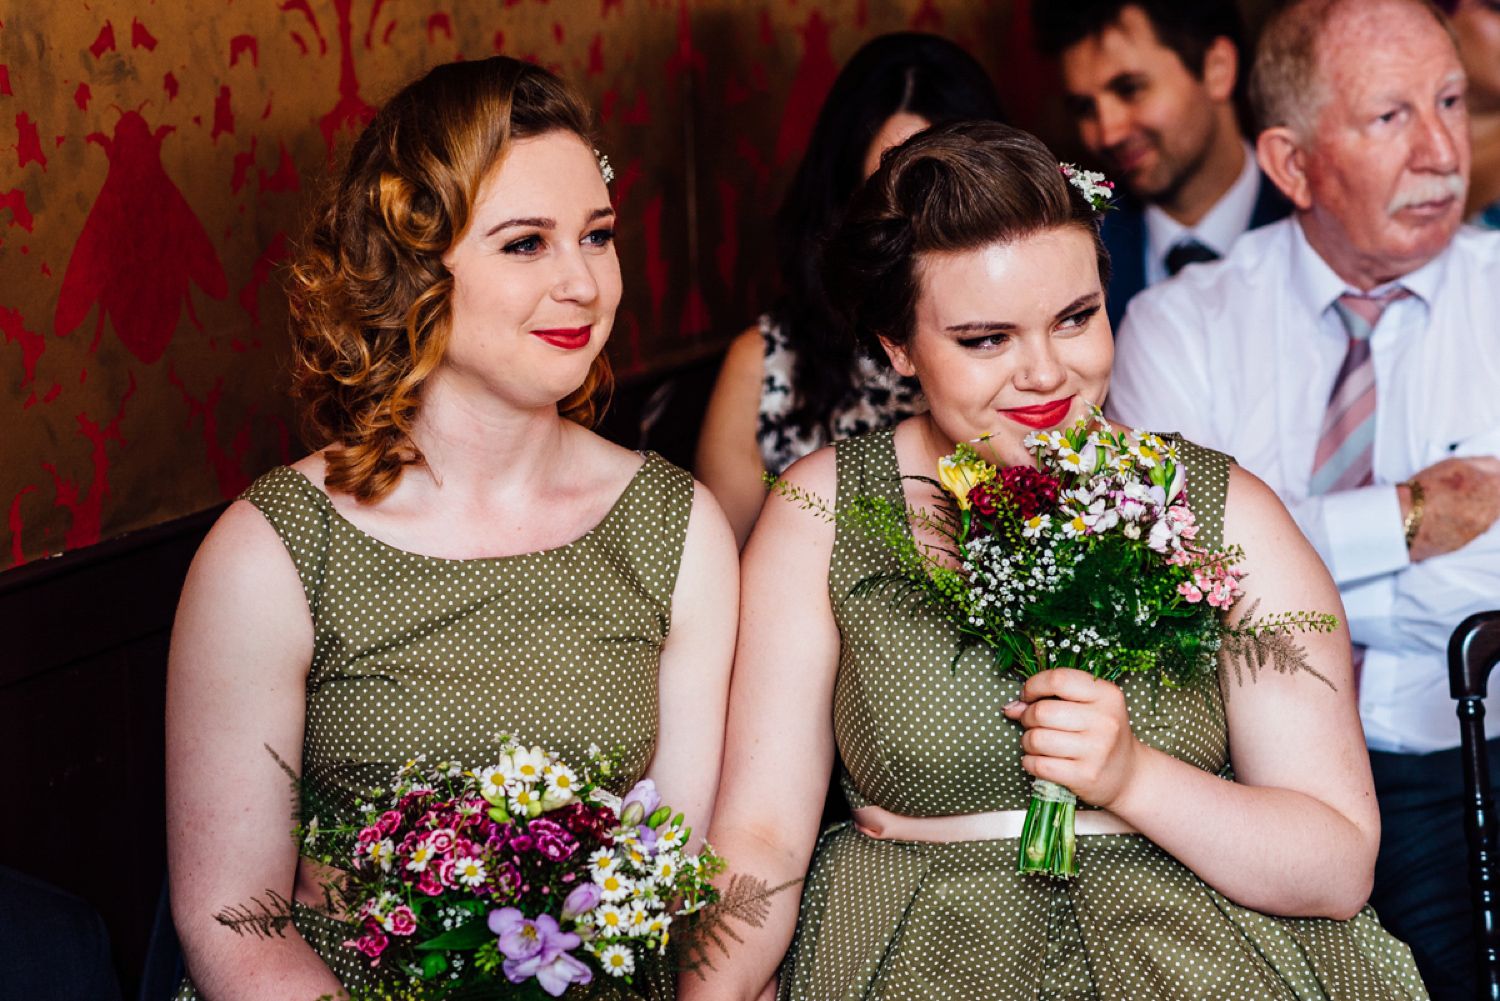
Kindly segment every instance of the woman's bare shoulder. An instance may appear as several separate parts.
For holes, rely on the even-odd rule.
[[[290,464],[290,467],[300,473],[321,490],[328,493],[325,481],[328,465],[326,454],[332,446],[318,450],[295,462]]]
[[[1256,475],[1233,462],[1229,463],[1229,480],[1225,500],[1224,537],[1226,544],[1247,544],[1261,538],[1275,538],[1290,530],[1302,541],[1301,533],[1278,495]]]
[[[722,384],[727,380],[735,384],[759,384],[764,372],[765,347],[763,334],[758,326],[752,326],[734,337],[729,343],[720,372],[719,379]]]

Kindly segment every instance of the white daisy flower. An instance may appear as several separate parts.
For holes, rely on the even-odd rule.
[[[495,766],[482,770],[478,776],[481,794],[485,799],[494,802],[498,800],[503,801],[506,797],[507,777],[501,767]]]
[[[653,878],[657,881],[664,884],[670,884],[674,882],[680,873],[681,867],[679,859],[674,853],[662,852],[657,858],[652,874]]]
[[[592,912],[593,923],[600,929],[602,934],[616,936],[626,934],[629,923],[628,913],[620,907],[609,903],[601,905]]]
[[[593,874],[595,883],[601,887],[604,901],[613,902],[628,898],[635,888],[635,882],[619,873],[614,871],[602,873],[595,869]]]
[[[687,828],[674,825],[666,825],[658,833],[657,852],[668,851],[680,847],[686,840]]]
[[[554,788],[574,792],[578,784],[577,777],[573,770],[565,764],[559,762],[548,765],[543,772],[543,778],[549,788]]]
[[[510,812],[514,815],[532,815],[541,811],[541,796],[537,791],[523,786],[519,787],[511,785]]]
[[[665,935],[672,921],[672,917],[665,913],[652,914],[646,924],[645,935],[649,937],[657,937]]]
[[[624,842],[626,858],[636,870],[643,870],[648,864],[648,857],[641,842],[634,839],[628,839]]]
[[[488,875],[481,859],[465,857],[456,861],[453,872],[455,879],[467,886],[474,887],[483,883]]]
[[[648,928],[652,915],[643,901],[636,901],[631,904],[626,914],[628,925],[628,933],[633,936],[640,937],[648,934]]]
[[[605,972],[613,976],[621,977],[633,972],[635,967],[634,958],[630,950],[623,945],[617,943],[607,947],[598,954],[599,961]]]
[[[377,841],[372,841],[368,846],[367,851],[372,864],[379,866],[382,871],[390,871],[394,860],[395,846],[389,838]]]
[[[593,852],[589,857],[589,865],[596,883],[602,875],[612,873],[618,868],[619,860],[607,849],[602,848]]]
[[[436,850],[427,842],[419,842],[414,849],[405,867],[409,871],[424,871],[427,867],[437,856]]]
[[[1036,538],[1047,533],[1051,525],[1051,516],[1043,512],[1025,521],[1022,530],[1023,536],[1027,538]]]
[[[517,747],[514,751],[501,756],[500,767],[505,773],[507,777],[531,785],[541,779],[543,770],[547,763],[545,752],[539,747],[534,747],[529,750],[523,747]]]
[[[575,798],[578,781],[574,772],[564,764],[554,762],[545,769],[543,775],[545,786],[542,796],[542,805],[544,810],[552,810],[568,804]]]

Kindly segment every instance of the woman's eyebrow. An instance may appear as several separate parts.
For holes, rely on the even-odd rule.
[[[1102,292],[1094,291],[1079,297],[1065,307],[1056,314],[1057,318],[1061,319],[1082,308],[1099,304],[1102,300]]]
[[[494,226],[486,232],[486,236],[492,235],[504,229],[514,227],[529,227],[546,230],[557,228],[557,223],[555,219],[544,217],[521,217],[503,221]],[[591,223],[601,218],[615,216],[615,210],[611,207],[593,209],[586,221]]]
[[[543,217],[523,217],[506,220],[497,224],[486,232],[486,236],[492,235],[504,229],[514,227],[532,227],[540,229],[551,229],[556,228],[556,220]]]
[[[1014,330],[1018,328],[1017,324],[1006,321],[969,321],[964,323],[951,325],[943,329],[953,332],[1001,332]]]

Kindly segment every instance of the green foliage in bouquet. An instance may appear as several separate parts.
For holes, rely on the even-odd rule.
[[[938,478],[905,477],[932,485],[937,501],[928,511],[875,494],[848,498],[837,513],[804,489],[776,480],[775,489],[804,508],[817,510],[881,542],[895,558],[896,568],[858,581],[850,595],[887,594],[897,607],[933,609],[953,623],[961,642],[952,667],[972,647],[988,648],[996,668],[1029,676],[1051,668],[1074,668],[1113,682],[1126,673],[1143,673],[1166,686],[1185,687],[1215,675],[1217,658],[1231,659],[1237,679],[1243,670],[1307,671],[1327,683],[1309,664],[1292,634],[1303,631],[1333,631],[1339,624],[1332,615],[1298,612],[1255,619],[1253,606],[1233,623],[1229,612],[1242,594],[1239,547],[1213,551],[1198,546],[1196,518],[1188,503],[1185,468],[1175,443],[1153,434],[1112,430],[1095,408],[1070,429],[1033,433],[1025,439],[1036,465],[996,468],[965,442],[939,461]],[[1074,794],[1053,783],[1038,781],[1023,839],[1021,870],[1072,875]],[[913,525],[938,538],[936,546],[918,542]]]

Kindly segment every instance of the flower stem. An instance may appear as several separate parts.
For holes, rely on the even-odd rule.
[[[1076,841],[1074,822],[1077,798],[1072,791],[1056,783],[1039,779],[1033,784],[1033,796],[1029,803],[1021,837],[1018,864],[1018,873],[1041,873],[1057,878],[1069,878],[1077,873],[1075,861]]]

